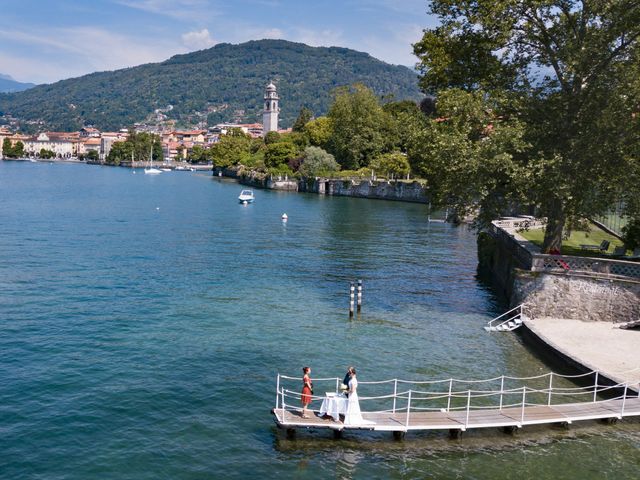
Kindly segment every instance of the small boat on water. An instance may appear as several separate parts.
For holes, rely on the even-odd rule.
[[[157,175],[162,173],[162,170],[153,167],[153,144],[151,147],[150,159],[149,168],[145,168],[144,171],[145,174]]]
[[[251,203],[253,202],[255,198],[252,190],[242,190],[238,198],[239,202],[244,204]]]

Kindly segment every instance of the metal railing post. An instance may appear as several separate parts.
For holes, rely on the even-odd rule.
[[[465,429],[467,428],[469,419],[470,408],[471,394],[471,390],[468,390],[467,401],[466,414],[465,425]]]
[[[409,423],[409,419],[411,400],[411,390],[409,390],[408,397],[407,411],[406,415],[406,419],[405,424],[408,429]]]
[[[499,409],[502,410],[503,402],[504,383],[504,374],[501,378],[500,397],[500,402]]]
[[[624,411],[627,394],[628,384],[625,383],[622,406],[621,412],[621,416],[625,415],[624,414]]]
[[[278,373],[277,377],[276,396],[276,404],[275,408],[277,409],[278,408],[279,400],[280,380],[280,374]]]
[[[597,392],[598,388],[598,382],[599,372],[597,371],[596,370],[595,375],[594,391],[593,400],[594,404],[596,401]]]
[[[553,376],[553,372],[551,372],[550,375],[549,387],[548,398],[548,406],[550,406],[552,401],[552,386]]]
[[[522,404],[521,415],[521,423],[525,422],[524,421],[525,412],[526,396],[526,386],[523,386]]]
[[[451,411],[450,410],[451,399],[452,389],[453,380],[454,379],[450,378],[449,385],[448,397],[447,404],[447,412]]]
[[[281,391],[281,404],[283,415],[283,420],[284,422],[285,406],[285,399],[284,388],[282,388]]]
[[[339,388],[339,384],[340,380],[339,377],[336,377],[336,391],[337,393],[341,390]]]
[[[393,408],[392,413],[394,413],[395,415],[396,409],[397,390],[397,379],[394,379],[394,391],[393,404]]]

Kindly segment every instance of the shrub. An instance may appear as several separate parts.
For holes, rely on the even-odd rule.
[[[318,147],[307,147],[304,151],[303,157],[304,159],[299,169],[300,174],[305,177],[330,176],[337,172],[340,168],[333,155]]]

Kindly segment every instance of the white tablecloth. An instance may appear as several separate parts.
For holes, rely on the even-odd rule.
[[[339,416],[340,414],[344,415],[346,413],[348,400],[346,396],[342,394],[337,394],[334,392],[327,392],[320,408],[320,415],[330,415],[335,421],[339,421]]]

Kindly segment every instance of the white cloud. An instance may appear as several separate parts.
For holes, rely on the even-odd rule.
[[[256,28],[247,40],[260,39],[281,39],[285,37],[284,33],[281,29],[277,28],[264,28],[266,29]]]
[[[98,71],[111,70],[164,60],[178,53],[185,53],[185,48],[170,40],[159,40],[155,38],[143,38],[133,37],[94,27],[81,26],[68,28],[53,28],[32,34],[26,34],[19,31],[0,31],[0,38],[4,37],[18,43],[34,46],[31,56],[18,58],[6,55],[2,56],[5,60],[1,62],[6,71],[18,78],[23,78],[33,82],[46,83]]]
[[[417,42],[422,38],[422,26],[418,25],[393,25],[381,35],[368,35],[356,41],[357,47],[354,48],[368,52],[374,57],[389,63],[409,66],[413,67],[418,60],[413,53],[413,49],[412,45]]]
[[[205,0],[115,0],[115,3],[131,8],[173,18],[184,20],[190,20],[197,19],[201,21],[213,16],[217,13],[209,8],[209,3]]]
[[[342,32],[332,30],[328,29],[324,30],[316,30],[301,28],[296,28],[290,39],[294,41],[301,42],[311,46],[335,46],[342,45],[344,42]]]
[[[214,46],[217,42],[212,38],[208,29],[204,28],[204,29],[198,31],[194,31],[188,32],[182,35],[182,42],[190,51],[195,50],[200,50],[208,48]]]

